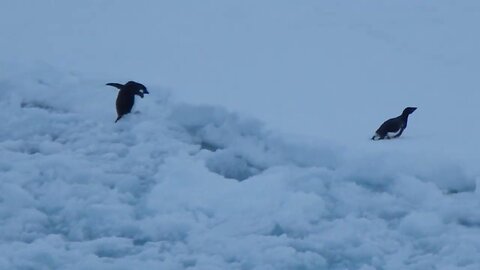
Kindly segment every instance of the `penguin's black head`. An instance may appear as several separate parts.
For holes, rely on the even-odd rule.
[[[143,92],[139,90],[135,90],[135,93],[133,94],[140,96],[142,99],[144,96]]]
[[[125,87],[129,87],[128,88],[133,90],[135,94],[136,95],[140,96],[142,99],[144,96],[144,94],[149,94],[148,90],[147,89],[143,84],[135,82],[136,81],[130,81],[125,84]]]
[[[408,115],[414,112],[417,108],[418,107],[406,107],[403,112],[402,115]]]

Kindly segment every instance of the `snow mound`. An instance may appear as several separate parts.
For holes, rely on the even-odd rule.
[[[3,129],[0,133],[0,213],[2,229],[0,233],[0,269],[322,269],[436,269],[478,269],[480,265],[480,227],[478,178],[457,162],[439,157],[422,156],[417,153],[349,149],[326,142],[315,142],[283,137],[268,129],[258,120],[246,118],[219,107],[177,103],[162,87],[146,84],[151,94],[137,101],[137,109],[116,124],[114,105],[116,90],[105,86],[105,82],[44,67],[37,70],[5,76],[0,81],[0,119]]]

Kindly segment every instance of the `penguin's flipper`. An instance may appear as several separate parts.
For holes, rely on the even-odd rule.
[[[107,83],[106,85],[115,87],[119,89],[121,89],[124,85],[117,83]]]

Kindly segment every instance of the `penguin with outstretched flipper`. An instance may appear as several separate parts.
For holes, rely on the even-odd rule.
[[[143,84],[132,81],[129,81],[124,85],[117,83],[107,83],[106,85],[112,86],[117,88],[120,90],[117,97],[116,102],[117,120],[116,118],[115,123],[120,119],[126,114],[130,113],[133,107],[135,100],[135,94],[143,98],[145,94],[149,94],[146,88]]]

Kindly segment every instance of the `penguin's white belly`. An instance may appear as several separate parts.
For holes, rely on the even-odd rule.
[[[402,129],[401,127],[398,131],[394,132],[387,132],[387,137],[390,138],[394,138],[394,137],[399,135],[401,133]]]

